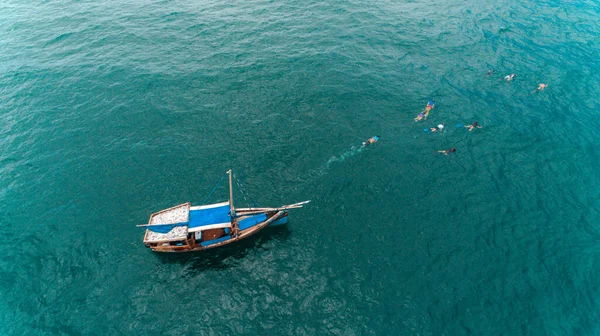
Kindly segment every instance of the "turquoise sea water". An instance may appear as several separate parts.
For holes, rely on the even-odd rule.
[[[598,145],[600,81],[600,4],[596,1],[226,1],[5,1],[0,7],[0,335],[598,335],[600,331],[600,182]],[[214,252],[173,256],[156,255],[142,246],[143,231],[135,227],[158,210],[189,201],[200,203],[227,169],[232,167],[252,198],[267,207],[313,199],[309,207],[292,212],[288,227],[271,229],[246,242]],[[437,103],[426,122],[412,121],[430,98]],[[360,143],[375,134],[382,136],[378,144],[359,150]],[[422,129],[446,122],[446,132],[427,134]],[[477,121],[484,127],[471,132],[454,125]],[[227,190],[219,189],[211,201],[226,200]],[[444,157],[437,150],[457,147],[455,154]],[[510,72],[518,74],[510,84],[499,80]],[[546,90],[532,94],[539,83],[550,84]]]

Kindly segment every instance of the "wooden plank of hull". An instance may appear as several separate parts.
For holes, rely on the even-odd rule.
[[[182,246],[157,246],[152,248],[153,251],[160,252],[185,252],[190,251],[190,246],[186,245]]]
[[[253,226],[245,230],[241,231],[239,236],[211,245],[207,246],[200,246],[200,244],[196,244],[183,246],[161,246],[151,247],[152,250],[156,252],[189,252],[205,250],[223,246],[243,239],[248,237],[256,233],[265,228],[274,221],[288,214],[284,211],[279,211],[265,221],[259,224]]]

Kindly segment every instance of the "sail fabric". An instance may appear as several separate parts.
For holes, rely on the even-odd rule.
[[[197,207],[193,207],[190,209],[188,229],[193,232],[195,228],[200,229],[204,229],[208,226],[213,227],[224,226],[222,227],[231,226],[230,207],[229,203],[219,203],[215,204]]]
[[[256,214],[258,215],[253,215],[243,219],[237,223],[240,230],[244,230],[258,224],[267,220],[267,216],[264,214]]]

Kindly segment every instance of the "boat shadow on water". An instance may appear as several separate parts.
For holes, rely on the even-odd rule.
[[[192,273],[212,269],[226,269],[236,265],[250,254],[259,250],[268,250],[266,244],[272,241],[276,241],[283,244],[289,239],[291,232],[287,226],[283,225],[265,229],[252,236],[229,245],[224,246],[218,249],[211,249],[203,251],[180,253],[159,253],[155,255],[162,263],[186,265],[195,271],[190,272]]]

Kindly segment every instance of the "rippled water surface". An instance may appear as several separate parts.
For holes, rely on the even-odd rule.
[[[600,4],[596,1],[217,1],[7,1],[0,5],[0,297],[1,335],[596,335],[600,333],[600,182],[598,145],[600,81]],[[270,229],[254,238],[219,251],[189,255],[160,255],[143,248],[141,224],[151,213],[184,202],[200,203],[228,168],[233,168],[249,195],[262,205],[272,206],[312,199],[310,206],[293,212],[288,227]],[[412,121],[430,98],[437,103],[425,122]],[[376,134],[382,137],[376,145],[361,149],[359,143]],[[470,132],[459,126],[477,121],[484,127]],[[221,187],[210,200],[225,200],[228,192]],[[443,121],[444,133],[423,132]],[[445,157],[435,151],[453,147],[458,151]],[[500,79],[511,72],[518,74],[510,84]],[[540,82],[550,84],[545,91],[532,92]]]

